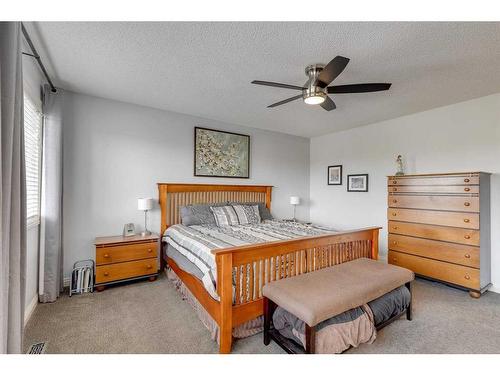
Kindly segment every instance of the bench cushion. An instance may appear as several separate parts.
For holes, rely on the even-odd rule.
[[[263,286],[263,295],[308,324],[312,327],[323,321],[346,311],[360,306],[374,300],[414,279],[414,273],[407,269],[365,258],[355,260],[301,275],[272,282]]]

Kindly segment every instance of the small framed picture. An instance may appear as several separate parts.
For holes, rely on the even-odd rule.
[[[354,175],[348,175],[347,178],[347,191],[350,192],[368,192],[368,174],[356,174]]]
[[[342,185],[342,165],[336,165],[334,166],[328,166],[327,177],[327,181],[328,185]]]

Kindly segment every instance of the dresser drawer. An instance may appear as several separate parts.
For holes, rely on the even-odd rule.
[[[479,194],[479,186],[442,185],[418,185],[400,186],[396,185],[394,186],[388,186],[388,191],[392,193],[410,193],[433,194]]]
[[[478,269],[472,268],[431,259],[424,258],[394,251],[389,251],[389,264],[395,265],[410,269],[417,274],[437,279],[468,288],[479,290],[480,288],[480,273]]]
[[[127,262],[96,266],[96,283],[103,283],[125,279],[157,273],[157,258],[147,259]]]
[[[405,223],[406,222],[389,221],[389,233],[405,235],[423,238],[457,243],[475,246],[479,246],[480,242],[480,232],[475,230],[439,226],[423,224]]]
[[[480,267],[480,253],[479,248],[471,246],[463,245],[431,240],[393,234],[389,234],[388,241],[388,247],[391,250],[444,261],[476,268]]]
[[[410,209],[388,208],[388,219],[393,220],[417,223],[441,225],[446,226],[474,229],[479,229],[479,213],[468,213],[444,211],[420,210]]]
[[[409,186],[436,185],[479,185],[479,176],[477,175],[472,176],[466,175],[456,175],[444,176],[443,175],[434,177],[432,176],[410,177],[394,177],[392,176],[388,178],[388,185],[390,186],[411,185]]]
[[[157,252],[158,242],[147,242],[145,243],[125,244],[116,246],[96,247],[96,265],[115,263],[148,258],[157,258]]]
[[[479,212],[479,197],[467,197],[445,196],[424,196],[396,195],[389,193],[388,200],[388,206],[396,208],[411,208],[420,209],[443,210],[453,211],[474,212]]]

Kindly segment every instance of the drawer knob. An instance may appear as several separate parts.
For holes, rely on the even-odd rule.
[[[466,207],[470,206],[470,202],[466,202],[465,201],[464,206],[468,206]]]
[[[465,184],[466,183],[470,182],[470,179],[466,178],[464,180]]]
[[[396,245],[397,243],[397,241],[393,241],[393,244]]]
[[[397,184],[397,181],[393,180],[393,184]]]
[[[469,280],[470,278],[470,276],[466,274],[465,277],[466,280]]]
[[[152,249],[148,249],[148,253],[151,253],[152,251]]]
[[[463,189],[465,190],[463,191],[469,192],[470,190],[471,189],[467,187]]]
[[[471,221],[467,218],[465,218],[464,221],[465,223],[469,223]]]
[[[393,203],[397,203],[397,200],[395,199],[394,198]]]
[[[152,267],[152,265],[147,265],[147,269],[151,269]]]
[[[104,276],[109,276],[109,272],[104,272]]]
[[[471,257],[470,254],[465,254],[465,258],[469,259]]]
[[[397,187],[396,189],[394,186],[393,191],[397,191]]]
[[[392,213],[392,216],[397,216],[397,214],[396,213]]]
[[[464,238],[466,239],[470,239],[470,235],[465,235]]]
[[[105,258],[109,258],[109,254],[104,254],[103,257]]]

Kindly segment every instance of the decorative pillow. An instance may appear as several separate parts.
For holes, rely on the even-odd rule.
[[[181,223],[186,226],[199,225],[217,225],[213,214],[210,208],[212,206],[223,206],[228,204],[226,203],[221,203],[219,204],[202,204],[181,206],[180,211]]]
[[[259,214],[261,219],[261,221],[266,220],[274,220],[274,218],[267,207],[266,208],[265,203],[261,202],[231,202],[230,204],[234,206],[237,205],[242,205],[246,206],[251,205],[249,206],[257,205],[259,210]]]
[[[257,224],[261,222],[261,218],[259,213],[259,209],[257,205],[232,205],[237,215],[239,223],[244,225],[249,224]]]
[[[223,206],[215,207],[211,206],[210,208],[212,212],[215,219],[216,224],[220,227],[227,226],[238,225],[239,223],[238,217],[233,207],[234,206]]]

